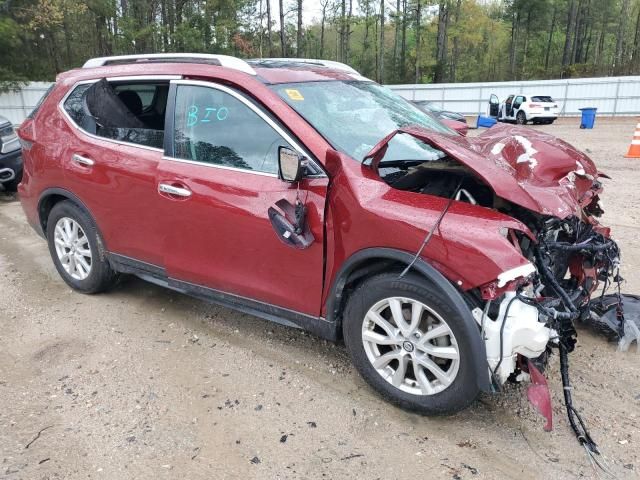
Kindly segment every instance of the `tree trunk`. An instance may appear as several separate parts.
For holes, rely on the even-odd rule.
[[[321,4],[322,8],[321,28],[320,43],[320,54],[319,56],[321,59],[324,58],[324,53],[325,33],[326,11],[327,6],[329,1],[325,1],[325,2]]]
[[[563,78],[566,73],[567,67],[569,66],[571,58],[571,54],[573,46],[574,27],[576,16],[576,10],[577,6],[576,4],[576,0],[570,0],[567,19],[566,34],[562,60],[562,68],[561,75]]]
[[[545,53],[545,72],[548,72],[549,64],[550,53],[552,44],[553,34],[554,33],[557,16],[557,4],[555,4],[553,11],[551,24]]]
[[[363,7],[365,16],[365,28],[363,40],[363,50],[361,67],[363,70],[363,72],[366,76],[370,71],[368,59],[369,58],[368,54],[370,46],[369,38],[370,22],[371,13],[370,4],[370,0],[366,0]]]
[[[582,4],[582,0],[579,0],[574,30],[574,41],[572,49],[571,58],[571,64],[579,63],[579,60],[582,48],[582,42],[583,38],[582,36],[585,19],[584,18],[587,13],[585,11]]]
[[[620,72],[622,67],[623,55],[623,45],[624,37],[626,29],[626,23],[628,12],[629,0],[622,0],[621,9],[618,26],[617,37],[614,60],[613,69],[612,69],[614,74]]]
[[[447,47],[446,43],[447,35],[448,19],[449,13],[447,0],[440,0],[439,6],[436,48],[436,65],[434,77],[434,83],[441,83],[444,79],[444,71],[447,60]]]
[[[638,72],[638,68],[640,65],[640,11],[640,6],[639,6],[637,15],[633,46],[631,62],[632,68],[630,72],[634,74]]]
[[[302,57],[303,29],[302,31],[302,0],[297,0],[297,40],[296,38],[297,57],[300,58]]]
[[[416,17],[415,21],[416,25],[416,52],[415,75],[415,84],[421,83],[421,79],[422,75],[421,73],[420,58],[421,47],[420,43],[421,15],[421,0],[417,0],[416,11]]]
[[[529,38],[531,18],[531,9],[528,10],[526,23],[525,38],[523,52],[522,67],[521,74],[521,78],[525,78],[526,69],[527,65],[528,50],[529,46]]]
[[[344,57],[345,43],[345,32],[346,10],[346,0],[341,0],[341,11],[339,33],[338,58],[339,61],[343,61]]]
[[[402,36],[401,40],[400,63],[400,70],[402,82],[406,78],[406,43],[407,23],[408,25],[407,16],[407,0],[402,0],[403,7],[402,24]],[[418,8],[419,6],[420,0],[418,0]]]
[[[515,77],[517,61],[517,47],[519,30],[520,20],[520,15],[518,10],[514,10],[512,14],[511,43],[510,41],[509,68],[510,79],[514,79]]]
[[[380,30],[379,34],[380,42],[379,54],[378,71],[378,82],[383,84],[384,72],[384,37],[385,19],[384,0],[380,0]]]
[[[399,50],[400,38],[400,34],[401,26],[400,28],[401,6],[401,0],[396,0],[396,15],[394,23],[394,36],[393,59],[393,64],[395,69],[397,69],[398,63]]]
[[[167,27],[168,23],[167,14],[167,0],[161,0],[161,14],[162,30],[162,34],[163,52],[167,52],[168,48],[168,36]]]
[[[450,81],[455,83],[457,72],[457,65],[459,53],[459,38],[458,40],[459,32],[458,28],[459,26],[459,20],[462,0],[457,0],[455,9],[454,14],[454,24],[457,30],[454,37],[453,42],[453,48],[451,66]]]
[[[350,45],[351,27],[351,23],[353,11],[353,0],[349,0],[349,6],[346,23],[345,41],[344,50],[344,57],[343,61],[348,64],[350,60]]]
[[[270,0],[266,0],[267,25],[267,42],[268,54],[271,58],[273,56],[272,35],[272,24]]]
[[[286,41],[285,26],[285,13],[284,9],[283,0],[279,0],[279,5],[280,27],[280,33],[281,51],[281,55],[284,59],[287,55]]]

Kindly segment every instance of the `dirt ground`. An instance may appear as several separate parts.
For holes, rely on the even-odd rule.
[[[88,297],[71,291],[56,274],[45,243],[30,229],[15,198],[0,194],[0,479],[253,478],[404,478],[485,479],[598,478],[568,426],[564,411],[557,356],[553,357],[549,375],[554,407],[555,431],[545,434],[542,421],[528,405],[523,387],[510,385],[502,395],[483,395],[470,409],[450,418],[426,418],[399,410],[378,398],[351,366],[344,347],[325,342],[307,334],[208,304],[129,277],[110,293]],[[640,468],[640,352],[620,353],[600,337],[581,329],[577,351],[570,357],[575,401],[617,478],[638,478]],[[598,120],[594,131],[580,130],[578,119],[565,119],[552,126],[533,127],[554,133],[586,151],[612,179],[606,182],[604,223],[611,225],[623,249],[625,291],[640,292],[640,192],[640,160],[623,159],[634,131],[635,119]]]

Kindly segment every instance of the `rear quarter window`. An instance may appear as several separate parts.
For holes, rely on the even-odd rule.
[[[531,99],[532,102],[548,103],[552,103],[553,101],[552,97],[548,96],[532,96]]]
[[[164,118],[168,88],[168,83],[151,82],[131,84],[120,84],[112,85],[103,79],[78,85],[69,93],[63,105],[65,111],[76,126],[88,133],[104,138],[137,145],[162,149],[164,141]],[[161,96],[163,101],[154,103]]]
[[[33,109],[28,115],[27,118],[32,119],[34,119],[36,115],[40,109],[42,105],[51,92],[53,91],[56,85],[55,83],[50,86],[39,100],[36,105]]]

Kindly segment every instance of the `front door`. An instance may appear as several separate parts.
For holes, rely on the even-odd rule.
[[[489,104],[489,116],[493,118],[497,118],[498,117],[499,109],[499,105],[500,103],[498,97],[494,94],[493,93],[490,97]]]
[[[163,204],[158,221],[162,223],[164,231],[165,265],[170,278],[315,316],[319,316],[323,281],[324,210],[328,180],[320,169],[294,186],[278,179],[277,154],[279,146],[286,146],[308,156],[306,152],[265,112],[249,98],[228,87],[207,82],[175,81],[169,98],[174,98],[174,113],[168,123],[166,154],[160,164],[157,181]],[[296,248],[279,238],[269,217],[269,209],[284,201],[294,206],[297,198],[307,207],[306,220],[315,241],[306,248]]]

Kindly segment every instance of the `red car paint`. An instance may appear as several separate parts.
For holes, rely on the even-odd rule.
[[[398,133],[409,134],[445,152],[471,169],[502,198],[533,211],[563,219],[571,215],[581,215],[581,208],[590,203],[602,189],[593,189],[593,181],[599,174],[592,160],[565,142],[546,134],[517,126],[497,125],[477,137],[467,138],[442,134],[415,127],[408,127],[392,132],[378,143],[364,158],[372,158],[374,171],[384,155],[388,142]]]
[[[456,120],[446,119],[439,119],[439,121],[451,129],[463,136],[466,136],[468,132],[468,126],[466,122],[461,122]]]
[[[217,66],[179,63],[144,63],[70,71],[58,76],[57,85],[34,119],[27,119],[18,133],[22,139],[34,143],[24,154],[25,174],[18,193],[29,222],[39,230],[44,219],[40,218],[39,202],[44,190],[55,188],[72,192],[90,210],[103,236],[106,251],[124,255],[165,268],[170,276],[311,315],[324,316],[331,287],[342,264],[355,253],[368,247],[386,247],[414,253],[445,204],[447,199],[390,188],[372,169],[332,149],[328,142],[263,82],[329,81],[336,79],[354,79],[351,75],[323,68],[256,68],[257,76]],[[162,152],[123,146],[91,137],[72,125],[59,108],[60,99],[80,80],[137,75],[173,75],[225,84],[253,98],[292,133],[328,172],[328,178],[306,179],[300,183],[300,192],[307,198],[308,222],[316,242],[306,250],[291,249],[278,240],[269,224],[267,209],[282,197],[292,203],[296,197],[296,189],[277,179],[237,173],[215,177],[197,165],[179,166],[162,159]],[[588,175],[597,175],[588,159],[555,139],[550,146],[542,136],[526,131],[535,149],[551,156],[550,166],[535,168],[529,175],[517,164],[518,146],[506,144],[499,155],[490,153],[497,143],[524,131],[495,127],[475,140],[407,129],[411,133],[445,151],[473,170],[502,197],[535,211],[547,212],[562,217],[576,211],[586,192],[574,167],[577,159]],[[455,201],[422,256],[462,291],[494,281],[501,272],[529,263],[500,231],[508,228],[532,235],[520,221],[491,209]],[[168,198],[158,193],[157,186],[160,181],[188,187],[196,194],[187,201]],[[73,153],[81,153],[98,160],[94,169],[72,165],[70,159]],[[573,172],[576,176],[575,192],[566,179]]]

